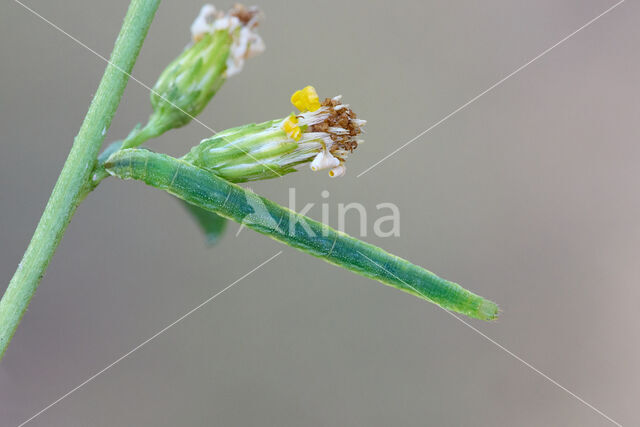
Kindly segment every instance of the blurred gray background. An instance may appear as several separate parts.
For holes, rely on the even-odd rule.
[[[376,1],[261,1],[267,19],[260,29],[268,48],[226,84],[199,119],[216,130],[289,114],[291,92],[312,83],[323,97],[339,93],[368,122],[366,142],[349,160],[347,177],[337,180],[307,171],[250,186],[264,196],[286,204],[288,187],[296,187],[298,208],[315,201],[311,216],[320,218],[321,191],[330,191],[330,224],[336,226],[338,204],[357,200],[369,209],[368,231],[377,217],[376,203],[393,202],[401,209],[401,237],[367,239],[498,302],[503,310],[500,321],[470,323],[622,424],[639,426],[640,356],[639,308],[640,194],[638,187],[640,112],[640,5],[626,2],[362,177],[356,175],[614,4],[604,0]],[[248,230],[237,235],[233,223],[219,246],[207,250],[200,232],[175,199],[141,184],[109,179],[79,208],[0,367],[0,425],[19,424],[277,252],[283,254],[31,422],[32,426],[392,426],[603,426],[610,422],[435,306],[307,256]],[[103,61],[9,0],[0,3],[0,281],[5,287],[20,260],[106,65]],[[109,54],[129,2],[28,0],[28,5],[103,55]],[[149,86],[189,39],[188,28],[202,4],[198,1],[165,1],[160,7],[133,74]],[[150,114],[148,91],[131,80],[106,141],[121,138]],[[152,148],[178,156],[211,132],[194,122],[155,141]],[[346,231],[358,233],[359,218],[350,214]]]

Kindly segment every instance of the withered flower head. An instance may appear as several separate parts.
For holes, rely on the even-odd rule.
[[[191,27],[192,41],[182,53],[172,62],[162,72],[153,88],[150,99],[154,111],[145,128],[136,128],[125,140],[123,147],[134,147],[151,138],[159,135],[171,129],[186,125],[203,110],[227,78],[236,74],[242,70],[245,60],[263,51],[265,46],[257,31],[260,14],[256,7],[247,7],[236,5],[226,13],[216,11],[215,7],[207,4],[201,10]]]
[[[241,182],[278,177],[295,171],[297,166],[307,162],[314,171],[328,169],[331,177],[343,176],[346,170],[345,163],[347,156],[355,150],[362,141],[358,138],[366,121],[357,118],[355,113],[345,104],[341,103],[341,96],[326,99],[321,102],[314,88],[309,86],[292,94],[291,102],[300,110],[298,114],[293,113],[287,117],[258,124],[250,124],[220,132],[214,136],[204,140],[190,151],[183,159],[197,166],[208,170],[233,182]]]
[[[191,26],[191,32],[194,43],[198,42],[207,34],[213,34],[217,31],[223,30],[230,34],[232,39],[229,55],[226,62],[226,77],[234,75],[241,71],[245,60],[263,52],[265,48],[264,42],[256,31],[262,14],[257,6],[247,7],[241,4],[235,4],[232,9],[227,12],[217,11],[213,5],[207,4],[202,7],[200,13]]]

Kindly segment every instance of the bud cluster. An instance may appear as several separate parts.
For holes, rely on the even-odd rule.
[[[228,12],[217,11],[213,5],[205,5],[191,27],[192,41],[186,48],[161,74],[151,92],[152,115],[144,128],[137,128],[124,140],[123,148],[134,147],[153,137],[160,135],[168,130],[186,125],[203,110],[227,78],[240,72],[246,60],[264,51],[265,45],[257,32],[257,28],[261,14],[256,7],[246,7],[237,4]]]

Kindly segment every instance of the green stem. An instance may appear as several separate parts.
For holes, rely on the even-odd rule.
[[[0,359],[4,353],[50,261],[81,198],[92,173],[99,149],[116,110],[141,47],[159,4],[161,0],[132,0],[117,39],[108,65],[73,145],[32,239],[0,303]]]
[[[151,139],[161,135],[168,130],[167,128],[160,123],[156,123],[159,121],[156,115],[152,115],[149,122],[141,129],[137,129],[130,133],[123,142],[121,147],[122,149],[139,147],[138,146]]]
[[[182,160],[140,149],[128,149],[116,152],[105,163],[106,172],[124,179],[138,179],[152,186],[166,191],[194,205],[245,225],[249,228],[295,248],[356,273],[383,283],[435,303],[447,309],[484,320],[491,320],[497,317],[498,309],[496,304],[470,292],[459,285],[441,278],[429,271],[374,246],[335,230],[323,224],[296,213],[256,194]]]
[[[109,175],[104,168],[105,161],[115,152],[121,149],[124,141],[114,141],[101,153],[98,156],[90,178],[85,184],[80,197],[80,201],[83,201],[85,197],[99,185],[101,181],[108,177]]]

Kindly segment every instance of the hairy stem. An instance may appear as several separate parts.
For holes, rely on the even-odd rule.
[[[490,321],[498,316],[498,308],[496,304],[470,292],[459,285],[441,278],[427,270],[374,246],[335,230],[326,225],[296,213],[256,194],[182,160],[140,149],[126,149],[114,153],[105,163],[106,172],[123,179],[136,179],[168,192],[194,205],[233,220],[283,243],[361,275],[381,282],[465,315]]]
[[[132,0],[117,39],[108,65],[66,161],[30,243],[0,303],[0,359],[4,353],[53,255],[75,210],[82,197],[93,170],[99,149],[116,110],[141,47],[159,4],[161,0]]]

